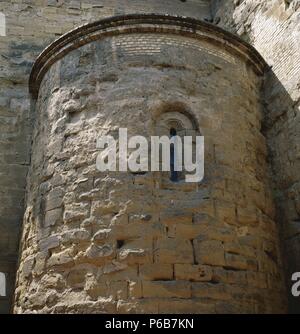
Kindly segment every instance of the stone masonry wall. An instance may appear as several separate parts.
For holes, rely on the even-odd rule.
[[[77,313],[81,312],[94,313],[278,313],[286,312],[285,296],[278,245],[277,227],[274,222],[274,207],[268,181],[265,138],[261,134],[262,107],[260,96],[262,80],[241,59],[222,49],[206,42],[171,34],[144,34],[134,33],[95,41],[71,52],[52,66],[42,82],[36,107],[36,119],[22,245],[22,254],[17,282],[15,313]],[[127,127],[130,135],[136,134],[148,136],[154,133],[156,119],[165,113],[175,111],[191,115],[195,125],[205,137],[206,177],[201,184],[172,183],[164,173],[133,174],[129,173],[101,173],[96,170],[96,139],[105,133],[117,137],[119,127]]]
[[[157,0],[137,1],[89,0],[85,1],[71,0],[12,0],[0,2],[0,11],[6,15],[6,36],[0,36],[0,163],[0,271],[8,274],[8,296],[12,296],[20,228],[24,209],[25,179],[30,161],[31,132],[34,115],[31,110],[28,89],[28,79],[31,66],[39,53],[51,42],[60,35],[81,24],[113,15],[134,12],[155,12],[184,15],[210,20],[209,1],[163,1]],[[277,198],[277,219],[281,224],[284,238],[288,281],[292,272],[299,270],[296,260],[299,256],[299,102],[299,26],[299,1],[270,0],[266,1],[251,0],[237,1],[225,0],[219,1],[213,0],[211,9],[216,24],[245,38],[259,50],[273,68],[266,82],[267,116],[264,123],[264,134],[268,137],[269,149],[269,158],[273,163],[275,186],[274,194]],[[9,300],[0,298],[0,312],[7,312],[9,308]],[[298,308],[292,304],[297,300],[291,299],[291,309]]]
[[[174,6],[174,0],[151,0],[143,1],[131,0],[127,1],[105,0],[88,0],[84,1],[72,0],[1,0],[0,5],[0,12],[6,16],[6,36],[0,36],[0,180],[0,272],[7,272],[8,282],[8,299],[0,299],[0,312],[9,311],[9,299],[13,292],[14,281],[21,224],[24,211],[24,200],[26,177],[30,160],[31,133],[34,116],[30,106],[30,98],[28,90],[28,79],[33,62],[42,50],[55,39],[73,28],[88,22],[114,15],[139,12],[145,13],[150,12],[175,14],[210,19],[209,2],[200,0],[190,1],[188,5],[178,0]]]
[[[214,1],[214,22],[220,26],[238,34],[251,43],[262,55],[271,67],[265,83],[265,93],[266,113],[264,123],[264,132],[268,140],[269,154],[269,160],[272,166],[274,186],[274,193],[277,205],[277,220],[281,227],[281,234],[283,242],[285,257],[285,268],[288,287],[290,287],[292,273],[300,271],[300,146],[300,14],[300,0],[294,0],[287,1],[281,0],[262,1],[258,0],[231,1]],[[299,298],[292,297],[289,288],[290,308],[292,312],[300,313],[300,302]]]

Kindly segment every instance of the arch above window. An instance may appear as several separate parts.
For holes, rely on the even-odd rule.
[[[4,273],[0,272],[0,297],[6,297],[6,275]]]
[[[186,132],[188,131],[195,130],[195,126],[190,118],[188,117],[184,114],[180,112],[176,111],[169,111],[171,112],[166,112],[160,115],[157,120],[156,123],[156,134],[159,135],[169,135],[170,131],[170,129],[174,129],[175,130],[177,135],[179,136],[183,136],[187,134]]]

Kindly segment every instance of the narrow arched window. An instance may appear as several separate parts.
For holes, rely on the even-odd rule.
[[[167,189],[169,186],[171,190],[178,185],[184,183],[186,176],[191,173],[185,169],[185,160],[186,156],[185,147],[185,141],[187,136],[191,142],[192,140],[192,152],[188,151],[188,157],[194,154],[195,150],[195,143],[194,138],[198,132],[196,125],[196,122],[189,113],[178,111],[164,111],[156,119],[154,124],[155,134],[157,137],[165,139],[160,141],[159,147],[153,150],[159,152],[153,156],[159,157],[154,162],[160,167],[161,173],[159,175],[161,181],[160,186]],[[172,109],[172,105],[167,108]],[[165,140],[166,136],[169,141]],[[178,109],[178,106],[173,108]]]
[[[179,177],[178,176],[178,171],[175,170],[175,153],[176,151],[175,144],[172,143],[170,146],[170,180],[173,182],[178,182]],[[175,128],[171,128],[170,131],[170,138],[175,137],[177,134],[177,132]]]
[[[0,297],[6,297],[6,277],[4,273],[0,272]]]

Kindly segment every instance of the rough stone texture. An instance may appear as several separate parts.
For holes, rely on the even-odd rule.
[[[299,44],[300,40],[300,0],[271,0],[267,1],[253,0],[235,1],[223,0],[214,2],[214,22],[222,27],[240,35],[256,47],[272,68],[267,75],[265,82],[265,101],[266,107],[264,124],[264,133],[268,139],[269,157],[273,174],[273,186],[277,209],[277,220],[281,228],[281,238],[284,251],[284,258],[286,277],[290,300],[290,311],[300,313],[300,299],[292,296],[290,292],[291,279],[292,273],[300,271],[300,157],[300,52]]]
[[[6,37],[0,36],[0,182],[0,272],[6,272],[8,280],[8,298],[0,300],[0,312],[9,312],[10,300],[13,290],[20,227],[24,210],[25,178],[30,162],[32,124],[35,116],[28,92],[28,81],[30,69],[38,54],[53,40],[69,30],[82,24],[110,16],[128,13],[163,13],[184,15],[207,20],[214,19],[214,23],[239,35],[256,47],[273,67],[265,81],[263,132],[268,142],[270,167],[274,175],[273,193],[277,199],[276,221],[281,225],[281,238],[284,242],[287,283],[292,272],[299,271],[300,242],[299,237],[299,53],[299,1],[270,0],[266,1],[252,0],[235,1],[231,0],[213,1],[189,0],[185,2],[170,0],[124,1],[102,0],[100,6],[98,0],[75,1],[65,0],[11,0],[0,2],[0,11],[6,15]],[[249,247],[258,247],[256,236],[256,218],[249,209],[237,208],[232,197],[225,200],[216,199],[213,204],[209,201],[201,202],[201,210],[207,214],[213,212],[228,225],[234,219],[241,225],[238,229],[239,243],[231,242],[226,246],[229,254],[224,259],[232,266],[245,267],[245,261],[237,256],[236,249],[246,253]],[[41,196],[48,194],[41,205],[48,210],[41,218],[50,230],[65,219],[70,222],[74,219],[81,219],[87,214],[84,205],[77,206],[72,203],[65,208],[60,206],[60,200],[65,201],[58,193],[61,189],[56,189],[51,195],[46,181],[52,174],[51,167],[44,176],[45,182],[41,188]],[[241,312],[239,305],[231,305],[225,301],[204,305],[196,300],[185,300],[174,298],[170,301],[152,298],[151,302],[139,300],[139,310],[164,313],[172,304],[176,310],[207,312]],[[168,230],[168,236],[176,239],[176,232],[193,241],[193,248],[202,247],[196,233],[205,233],[210,240],[230,240],[232,232],[222,228],[214,229],[208,221],[204,229],[194,226],[187,226],[189,214],[176,212],[176,220],[180,219],[176,227],[170,224],[174,212],[163,214]],[[66,231],[49,236],[47,231],[37,230],[41,250],[35,257],[35,269],[39,276],[44,272],[45,264],[49,252],[63,242],[68,245],[78,238],[82,240],[90,240],[85,231],[77,227],[72,231]],[[239,271],[217,266],[212,277],[222,277],[222,281],[230,284],[238,280],[240,285],[249,284],[261,288],[267,284],[275,289],[282,284],[280,280],[265,278],[264,273]],[[86,312],[86,305],[98,311],[105,309],[113,312],[116,308],[105,301],[89,302],[64,309],[57,306],[56,311],[69,311]],[[221,182],[214,191],[221,196],[230,197],[232,193],[238,194],[241,188],[240,179],[235,180],[235,176],[229,181]],[[160,272],[144,267],[139,273],[143,279],[165,280],[170,275],[167,263]],[[43,279],[48,282],[44,286],[63,288],[64,280],[57,273]],[[116,307],[119,312],[135,311],[135,307],[127,301],[119,301]],[[203,267],[196,269],[192,263],[184,279],[196,281],[198,269],[202,274]],[[54,175],[53,187],[64,189],[63,175]],[[79,183],[85,190],[81,198],[93,198],[90,184]],[[138,294],[141,285],[133,280],[127,289]],[[273,247],[267,241],[263,246],[265,252],[273,257]],[[108,248],[102,249],[91,247],[89,254],[109,252]],[[220,156],[224,153],[218,150],[219,160],[231,164],[231,157]],[[207,119],[206,126],[213,127],[221,121],[217,119]],[[290,301],[292,311],[300,312],[294,297]],[[25,275],[29,274],[32,261],[30,256],[25,266]],[[276,227],[272,222],[272,226],[260,233],[276,233]],[[94,238],[100,238],[110,233],[106,227]],[[72,282],[77,280],[80,270],[69,276]],[[103,208],[94,202],[93,210],[100,213]],[[203,214],[197,214],[190,219],[199,222]],[[60,144],[56,141],[50,149],[56,151]],[[139,218],[129,216],[129,223],[134,222]],[[62,253],[61,260],[67,261],[67,253]],[[255,312],[266,311],[256,305]],[[92,186],[99,190],[101,181]],[[251,198],[260,207],[261,201]],[[137,235],[140,228],[134,226],[134,230]],[[103,221],[111,220],[108,214]],[[229,116],[228,126],[233,122]],[[86,224],[93,223],[87,218]],[[119,233],[127,233],[127,228]],[[178,275],[183,275],[177,267]],[[237,196],[241,201],[244,195]],[[190,85],[194,79],[190,76]],[[129,257],[138,257],[137,253]],[[241,194],[248,194],[246,189]],[[122,256],[127,256],[125,249]],[[211,13],[208,7],[211,2]],[[75,106],[69,105],[70,110]]]
[[[265,139],[261,133],[262,105],[260,100],[262,80],[244,60],[216,45],[190,37],[159,32],[143,34],[135,32],[94,41],[67,54],[49,69],[41,84],[36,109],[31,166],[28,181],[28,193],[15,300],[15,313],[77,313],[81,312],[96,313],[201,313],[262,312],[281,313],[286,311],[286,305],[277,231],[274,221],[275,213],[268,181]],[[129,135],[139,134],[148,137],[155,133],[158,120],[167,112],[189,114],[195,128],[206,137],[206,177],[200,184],[171,183],[168,173],[147,173],[143,175],[127,173],[101,173],[96,170],[96,139],[105,133],[117,137],[119,127],[127,127]]]

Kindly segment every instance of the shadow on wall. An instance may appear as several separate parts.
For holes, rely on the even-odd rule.
[[[294,297],[291,291],[293,283],[292,276],[295,272],[300,272],[299,260],[300,256],[300,185],[299,181],[300,177],[300,160],[296,158],[299,153],[299,126],[300,116],[295,110],[300,106],[295,103],[280,81],[271,69],[266,77],[264,90],[265,110],[265,115],[263,127],[263,134],[267,137],[269,160],[272,174],[275,204],[276,204],[276,220],[280,230],[280,234],[283,252],[283,261],[288,292],[289,304],[289,312],[299,314],[300,312],[300,297]]]
[[[292,274],[296,272],[300,272],[300,154],[300,101],[294,101],[283,84],[278,78],[271,68],[266,75],[263,91],[263,97],[265,108],[263,126],[262,131],[267,140],[268,148],[268,158],[270,165],[270,171],[272,179],[273,192],[276,206],[276,220],[279,227],[282,250],[283,264],[286,281],[289,303],[289,312],[300,314],[300,297],[294,297],[291,292],[292,285],[296,282],[292,282]],[[251,44],[251,26],[254,14],[257,9],[253,2],[245,3],[244,10],[237,7],[245,1],[213,0],[211,9],[215,24],[238,35]],[[295,1],[285,1],[287,10],[291,4],[293,10],[297,10]],[[281,36],[283,43],[285,35]],[[284,84],[289,85],[288,81]]]
[[[32,125],[34,117],[30,105],[27,91],[28,82],[28,78],[34,59],[43,47],[27,42],[18,43],[14,41],[8,41],[6,48],[1,49],[2,60],[4,64],[5,68],[6,77],[0,78],[0,134],[1,138],[0,143],[0,163],[1,167],[0,188],[0,273],[5,273],[6,283],[6,296],[0,296],[0,314],[9,313],[11,306],[14,288],[16,267],[18,255],[18,247],[24,211],[23,207],[26,183],[26,177],[30,160],[30,149]],[[6,37],[2,37],[1,41],[7,41]],[[25,59],[24,54],[33,61]]]

